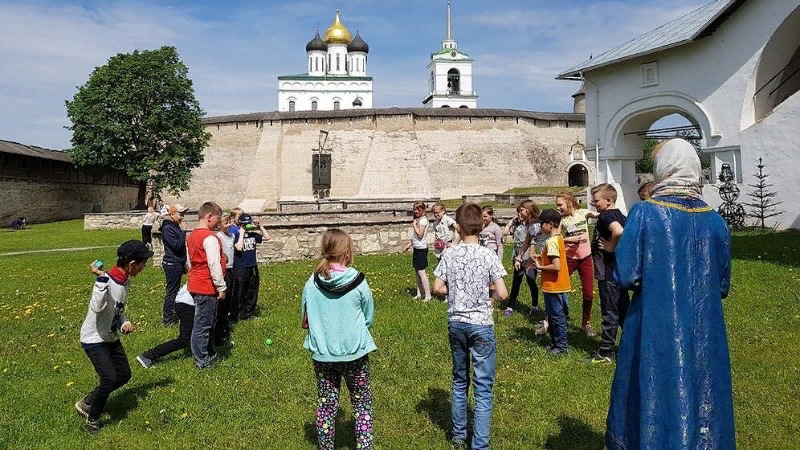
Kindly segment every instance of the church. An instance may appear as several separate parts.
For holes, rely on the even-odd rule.
[[[439,107],[446,108],[454,107],[465,108],[476,108],[478,96],[472,86],[472,66],[473,60],[465,53],[458,49],[458,45],[452,35],[451,5],[448,1],[447,12],[447,31],[440,50],[431,54],[431,60],[427,68],[430,72],[429,86],[430,91],[427,97],[422,102],[424,106],[435,108]]]
[[[598,182],[614,183],[623,195],[616,205],[628,209],[638,200],[635,162],[642,157],[644,135],[654,122],[668,115],[679,114],[687,119],[700,134],[702,152],[710,155],[712,180],[704,189],[705,200],[713,204],[721,203],[718,186],[713,183],[725,165],[732,170],[741,193],[738,202],[754,202],[747,194],[751,192],[760,159],[763,163],[784,214],[774,218],[770,225],[800,229],[800,183],[793,167],[797,167],[796,143],[800,141],[800,81],[800,0],[770,1],[742,0],[717,0],[564,71],[557,78],[585,83],[586,139],[589,159],[595,164]]]
[[[367,108],[372,108],[373,80],[367,76],[367,67],[369,47],[357,31],[354,38],[340,19],[340,11],[337,9],[334,21],[322,38],[318,32],[306,46],[307,60],[307,73],[278,77],[278,110],[290,112],[295,111],[322,111]]]

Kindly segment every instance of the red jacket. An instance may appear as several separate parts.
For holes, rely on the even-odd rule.
[[[214,296],[218,295],[217,287],[214,285],[210,270],[206,253],[203,242],[207,237],[212,236],[216,239],[219,245],[221,270],[224,276],[226,265],[226,257],[222,249],[222,245],[221,241],[212,230],[205,228],[195,228],[189,235],[187,239],[187,248],[189,261],[191,265],[188,274],[188,291],[193,294],[197,294]]]

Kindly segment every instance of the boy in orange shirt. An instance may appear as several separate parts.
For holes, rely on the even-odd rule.
[[[557,356],[565,355],[568,350],[567,341],[566,318],[568,314],[568,293],[571,289],[564,242],[560,232],[561,215],[558,211],[551,209],[543,210],[539,217],[543,233],[549,235],[542,253],[534,260],[534,264],[541,274],[541,287],[544,296],[546,311],[549,318],[549,328],[552,344],[550,354]]]

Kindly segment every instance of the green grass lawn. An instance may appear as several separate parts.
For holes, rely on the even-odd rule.
[[[190,357],[181,353],[145,371],[134,359],[140,352],[177,334],[176,328],[163,328],[160,318],[164,281],[162,271],[151,266],[133,281],[126,311],[138,329],[123,340],[134,373],[130,383],[113,394],[108,404],[109,422],[96,437],[83,434],[73,403],[96,385],[96,377],[77,340],[94,279],[86,268],[93,259],[115,260],[113,248],[0,257],[0,326],[4,337],[0,353],[0,448],[101,448],[150,449],[154,448],[315,449],[315,386],[309,353],[303,349],[299,312],[300,291],[315,262],[307,261],[261,266],[260,317],[236,327],[233,348],[221,350],[221,360],[212,370],[196,371]],[[734,239],[733,288],[725,304],[733,368],[735,411],[739,449],[800,449],[800,310],[800,232],[763,235],[737,235]],[[422,303],[411,299],[408,290],[414,286],[409,254],[357,257],[355,266],[366,273],[375,295],[376,317],[373,332],[379,350],[371,355],[374,396],[376,449],[448,449],[450,366],[445,306],[438,302]],[[507,319],[496,313],[498,348],[492,439],[494,449],[601,449],[613,366],[586,366],[580,360],[599,343],[578,333],[577,314],[570,326],[570,355],[560,360],[546,356],[548,338],[533,335],[533,321],[521,313]],[[30,231],[0,234],[2,252],[50,247],[77,247],[115,244],[138,235],[138,230],[84,232],[76,222],[34,226]],[[354,448],[350,403],[344,394],[336,448]],[[574,306],[580,303],[578,290],[569,295]],[[521,308],[530,307],[525,286]],[[593,323],[599,328],[599,310],[595,307]],[[275,344],[264,346],[267,337]]]

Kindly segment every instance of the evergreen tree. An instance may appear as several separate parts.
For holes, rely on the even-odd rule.
[[[777,192],[770,190],[775,185],[767,183],[768,174],[764,173],[764,165],[760,157],[759,162],[757,166],[758,170],[754,175],[757,180],[755,184],[747,185],[755,189],[747,195],[754,200],[750,203],[744,203],[751,208],[748,216],[756,219],[756,226],[759,226],[763,231],[766,227],[766,219],[783,214],[783,211],[777,210],[777,206],[783,202],[774,201]]]

